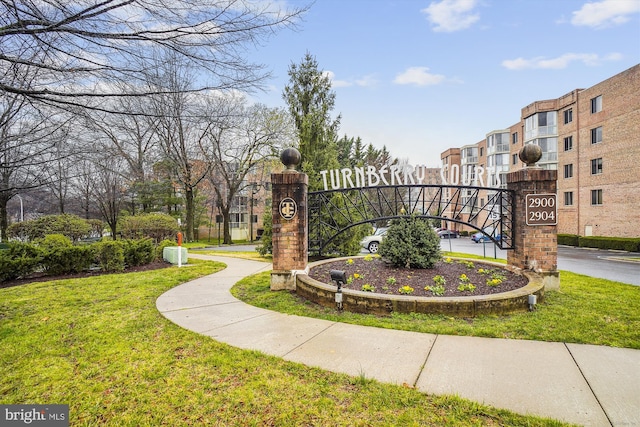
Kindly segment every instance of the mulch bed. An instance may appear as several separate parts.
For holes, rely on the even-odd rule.
[[[309,276],[314,279],[324,283],[332,284],[330,276],[330,270],[341,270],[345,272],[347,278],[353,278],[352,282],[342,285],[344,289],[362,290],[362,286],[366,284],[374,286],[376,293],[400,295],[399,289],[404,286],[408,286],[414,289],[409,295],[414,296],[441,296],[445,297],[483,295],[505,292],[523,287],[528,284],[528,280],[525,276],[517,274],[503,268],[474,261],[468,262],[452,259],[448,263],[444,260],[437,263],[433,269],[418,269],[396,268],[377,257],[353,258],[325,263],[311,268]],[[443,295],[435,295],[432,291],[424,290],[425,286],[433,286],[437,283],[432,279],[436,276],[442,276],[445,280]],[[463,274],[467,276],[468,282],[476,287],[473,292],[467,290],[463,291],[458,290],[458,286],[462,283],[460,278]],[[488,286],[486,282],[497,274],[505,279],[496,286]],[[395,278],[395,284],[391,279]]]
[[[105,273],[99,270],[90,271],[74,274],[70,274],[53,276],[41,274],[35,274],[28,277],[18,279],[9,281],[0,282],[0,288],[7,288],[26,284],[30,283],[68,279],[83,278],[103,275],[108,274],[117,274],[135,272],[147,271],[170,267],[173,265],[162,261],[156,261],[148,264],[126,268],[124,271],[115,273]]]

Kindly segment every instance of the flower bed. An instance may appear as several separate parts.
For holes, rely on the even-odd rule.
[[[377,257],[366,256],[324,261],[312,264],[308,275],[298,275],[297,290],[298,294],[317,303],[327,306],[335,306],[336,285],[330,282],[330,270],[343,270],[349,283],[343,284],[343,308],[348,311],[382,314],[393,312],[417,312],[445,314],[471,317],[481,313],[502,314],[515,311],[523,311],[529,308],[528,295],[536,294],[540,303],[545,293],[541,282],[534,274],[524,274],[501,264],[446,258],[438,263],[433,269],[406,269],[389,266]]]

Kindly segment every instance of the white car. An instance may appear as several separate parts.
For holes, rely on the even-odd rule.
[[[367,236],[361,240],[360,244],[362,248],[367,249],[371,253],[378,253],[379,245],[387,232],[388,228],[378,228],[373,235]]]

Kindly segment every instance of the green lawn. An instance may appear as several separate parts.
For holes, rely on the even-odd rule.
[[[155,308],[156,297],[178,284],[221,269],[222,264],[193,261],[190,267],[29,284],[0,290],[0,402],[4,404],[35,403],[61,403],[70,405],[71,425],[150,426],[216,425],[221,426],[298,426],[302,425],[337,426],[405,425],[410,426],[543,426],[565,425],[557,422],[514,414],[453,397],[428,396],[412,388],[382,384],[363,377],[351,377],[310,368],[252,351],[240,350],[180,328],[161,316]]]
[[[546,293],[544,303],[537,305],[536,311],[519,313],[506,316],[481,316],[471,319],[456,318],[439,315],[411,314],[393,314],[386,317],[349,313],[321,307],[299,299],[294,294],[286,292],[270,292],[269,287],[270,277],[268,272],[244,279],[233,287],[232,293],[247,303],[272,310],[304,316],[384,328],[398,329],[437,334],[508,338],[591,344],[640,349],[640,287],[562,271],[560,275],[560,291]],[[454,253],[446,255],[481,259],[482,257]]]

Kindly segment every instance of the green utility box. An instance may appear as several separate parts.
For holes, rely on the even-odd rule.
[[[181,255],[181,264],[186,264],[188,257],[188,250],[184,247],[172,246],[168,246],[163,249],[163,259],[168,262],[177,266],[178,262],[178,258],[179,250]]]

